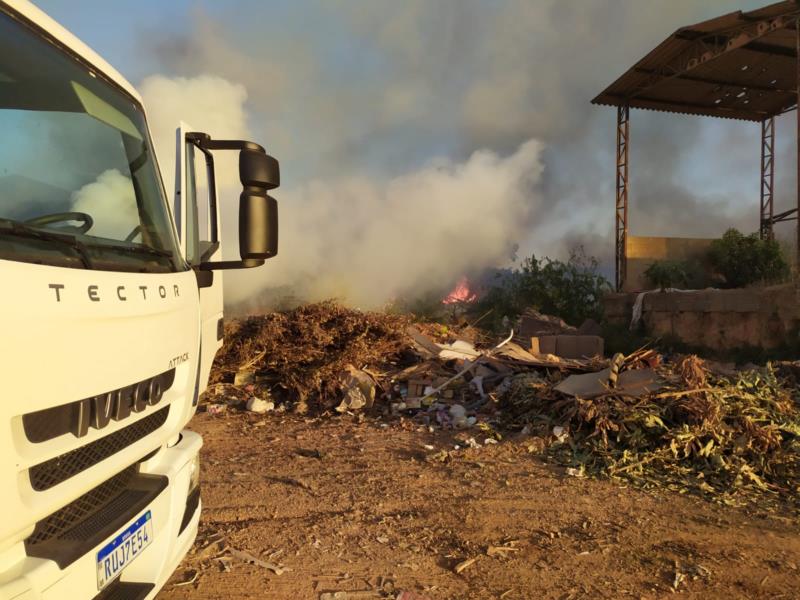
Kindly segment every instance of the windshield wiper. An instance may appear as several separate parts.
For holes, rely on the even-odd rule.
[[[0,218],[0,235],[4,235],[59,243],[72,249],[76,252],[86,269],[93,269],[93,262],[89,255],[87,247],[73,236],[66,234],[62,234],[30,226],[23,222],[4,218]]]
[[[173,259],[173,253],[169,251],[157,249],[152,247],[143,245],[131,246],[109,244],[99,243],[88,243],[87,246],[99,249],[122,253],[147,255],[156,257]]]

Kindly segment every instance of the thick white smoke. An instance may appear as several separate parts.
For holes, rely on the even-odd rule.
[[[309,300],[335,297],[359,306],[377,306],[403,293],[422,294],[448,285],[462,273],[508,262],[511,241],[522,235],[538,200],[535,188],[542,173],[541,144],[530,140],[506,157],[490,151],[477,151],[460,163],[440,158],[415,171],[385,179],[357,176],[312,180],[301,185],[278,188],[275,193],[280,205],[280,254],[257,271],[226,274],[227,301],[243,302],[266,289],[282,288]],[[215,136],[250,138],[243,104],[247,95],[241,86],[213,77],[167,79],[159,76],[146,79],[141,88],[163,172],[174,172],[174,125],[182,118]],[[225,258],[236,258],[236,203],[239,191],[234,161],[218,167],[218,194],[221,201]]]
[[[427,293],[452,284],[459,274],[507,263],[510,252],[509,242],[523,234],[536,200],[534,187],[542,172],[540,158],[542,147],[537,141],[528,141],[506,158],[489,151],[478,151],[463,162],[457,163],[442,159],[416,171],[387,180],[376,180],[354,177],[311,182],[299,188],[282,192],[281,253],[264,273],[269,283],[294,287],[310,298],[339,297],[362,306],[376,306],[398,295]]]
[[[173,194],[176,153],[176,142],[175,131],[182,122],[217,138],[240,139],[248,136],[244,104],[248,94],[243,86],[212,75],[189,78],[172,78],[156,75],[145,79],[140,87],[148,114],[148,119],[167,192]],[[218,160],[218,167],[226,178],[235,177],[236,157],[223,154]]]
[[[125,176],[116,169],[109,169],[100,174],[96,180],[82,187],[72,195],[72,210],[85,213],[91,215],[94,221],[91,231],[92,235],[118,240],[124,240],[140,223],[132,180]]]
[[[268,285],[286,284],[312,295],[339,295],[354,303],[372,304],[411,287],[423,292],[439,279],[457,279],[466,264],[477,268],[502,261],[507,254],[496,247],[520,244],[519,254],[563,258],[578,243],[613,268],[614,110],[590,105],[589,100],[676,28],[728,12],[730,0],[599,1],[578,3],[553,0],[500,0],[488,3],[470,0],[333,2],[294,5],[271,20],[268,9],[254,8],[245,20],[236,12],[193,10],[181,31],[153,29],[142,37],[142,52],[153,57],[160,72],[176,76],[147,79],[145,95],[167,174],[173,167],[172,131],[180,118],[216,135],[250,138],[260,142],[283,163],[284,185],[275,193],[281,203],[281,255],[256,272],[226,274],[231,299]],[[632,126],[631,234],[711,237],[733,225],[749,232],[758,226],[758,126],[718,120],[634,111]],[[220,193],[231,236],[238,190],[233,185]],[[782,194],[795,188],[780,178],[793,170],[778,168],[777,207],[792,206]],[[474,185],[478,172],[491,173],[491,185]],[[792,158],[781,149],[778,164],[791,164]],[[508,227],[496,238],[495,226]],[[221,179],[235,184],[235,173]],[[723,137],[731,131],[738,142]]]

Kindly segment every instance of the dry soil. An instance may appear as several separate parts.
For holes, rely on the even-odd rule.
[[[344,600],[397,597],[404,590],[408,599],[669,598],[800,598],[800,521],[790,509],[777,512],[758,507],[734,508],[670,492],[644,492],[618,483],[570,476],[530,453],[522,440],[506,440],[496,445],[457,451],[445,462],[439,453],[457,443],[452,433],[423,431],[406,423],[344,417],[313,420],[277,413],[264,416],[231,411],[223,415],[199,414],[190,425],[203,435],[201,529],[194,549],[159,595],[158,600],[230,598]],[[263,563],[244,560],[235,551],[248,553]]]

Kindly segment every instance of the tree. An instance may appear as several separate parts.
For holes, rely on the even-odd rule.
[[[611,290],[610,282],[599,273],[599,264],[596,258],[587,256],[583,248],[579,247],[570,252],[570,258],[565,262],[544,257],[540,259],[534,255],[524,260],[523,264],[497,285],[493,286],[478,304],[476,311],[483,313],[492,309],[492,320],[496,323],[504,316],[514,318],[530,306],[544,313],[560,317],[570,324],[578,326],[587,318],[601,319],[603,310],[602,303],[603,294]]]
[[[789,266],[781,251],[780,244],[774,240],[763,240],[756,234],[745,235],[736,229],[728,229],[721,239],[713,241],[709,253],[709,259],[715,270],[725,278],[725,286],[733,288],[742,287],[755,283],[777,283],[785,280],[789,274]]]
[[[644,275],[650,285],[662,289],[678,287],[679,286],[684,287],[688,285],[690,280],[689,271],[689,267],[685,261],[658,260],[654,262],[645,270]]]

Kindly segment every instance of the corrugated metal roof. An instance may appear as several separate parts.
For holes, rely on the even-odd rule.
[[[785,0],[751,12],[738,11],[679,29],[638,62],[592,101],[596,104],[618,106],[623,105],[661,111],[757,121],[779,114],[797,105],[797,20],[800,16],[800,0]]]

